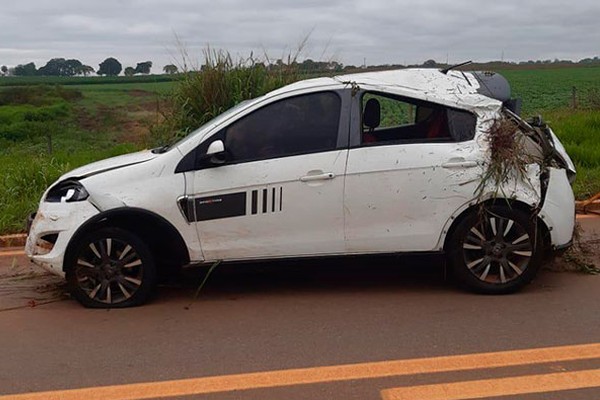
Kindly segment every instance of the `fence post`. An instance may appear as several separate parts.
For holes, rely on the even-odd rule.
[[[571,105],[573,109],[577,109],[578,108],[577,99],[577,90],[575,86],[572,87]]]

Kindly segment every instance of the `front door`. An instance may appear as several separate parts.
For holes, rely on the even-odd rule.
[[[348,132],[347,121],[341,117],[342,97],[339,93],[327,91],[291,97],[268,104],[239,119],[205,141],[199,148],[205,148],[214,140],[223,140],[225,147],[225,163],[221,165],[206,163],[199,165],[196,171],[187,173],[188,197],[193,199],[195,210],[194,217],[205,260],[231,260],[304,256],[341,253],[344,249],[343,186],[348,147],[339,143],[340,132]]]

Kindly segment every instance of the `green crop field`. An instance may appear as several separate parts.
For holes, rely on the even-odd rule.
[[[572,89],[576,88],[578,102],[581,107],[600,107],[600,67],[582,67],[577,68],[544,69],[536,70],[512,70],[498,71],[509,80],[514,97],[519,97],[523,99],[523,114],[530,115],[571,106]]]
[[[12,76],[0,78],[0,86],[16,86],[51,85],[60,85],[64,86],[77,85],[105,85],[113,83],[116,84],[141,84],[163,82],[171,82],[177,79],[177,75],[142,75],[129,77],[123,76],[109,77],[105,76],[101,77],[97,76],[81,77],[68,77],[46,76]]]
[[[42,77],[0,78],[0,211],[0,233],[23,232],[26,215],[35,210],[45,188],[63,173],[78,166],[100,159],[152,146],[154,142],[149,128],[160,123],[170,95],[179,83],[173,77],[146,76],[106,78],[97,77],[79,78],[46,78]],[[574,188],[578,198],[585,198],[600,191],[600,67],[499,71],[511,82],[514,96],[523,98],[523,113],[527,115],[542,114],[551,125],[577,164],[578,178]],[[571,109],[572,87],[576,88],[578,109]]]

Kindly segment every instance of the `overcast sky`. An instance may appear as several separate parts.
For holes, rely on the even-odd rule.
[[[470,59],[481,61],[504,59],[511,61],[560,58],[577,60],[600,54],[600,0],[594,0],[478,0],[419,0],[409,1],[377,0],[223,0],[91,0],[20,0],[3,2],[0,6],[0,65],[13,65],[34,61],[39,68],[52,57],[76,58],[96,68],[105,57],[114,56],[125,66],[134,66],[137,62],[149,60],[154,62],[154,72],[159,72],[163,65],[181,60],[175,38],[177,34],[193,59],[200,60],[206,44],[227,50],[235,56],[261,55],[266,52],[273,60],[295,50],[304,37],[310,34],[309,41],[302,54],[304,58],[335,60],[346,64],[362,65],[364,57],[368,64],[401,63],[420,63],[431,58],[441,62],[448,60],[452,63]]]

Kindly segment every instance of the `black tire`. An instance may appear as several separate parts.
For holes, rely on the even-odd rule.
[[[533,216],[521,210],[495,205],[472,212],[459,222],[447,243],[446,252],[453,275],[460,286],[474,292],[486,294],[504,294],[516,292],[533,279],[539,270],[543,257],[543,245]]]
[[[153,255],[147,245],[136,235],[123,229],[108,227],[91,232],[80,238],[75,244],[65,265],[66,276],[68,285],[71,295],[85,307],[96,308],[120,308],[136,306],[140,305],[147,301],[154,291],[157,283],[157,271]]]

